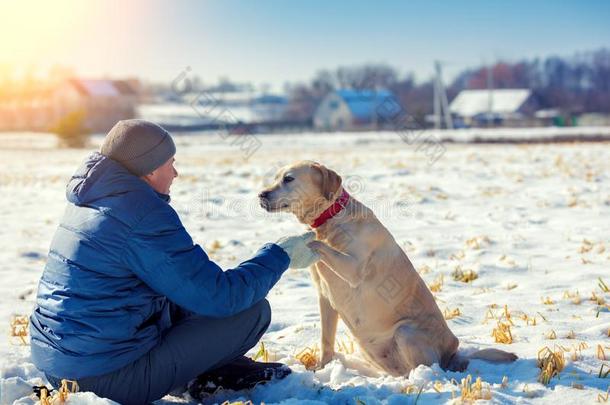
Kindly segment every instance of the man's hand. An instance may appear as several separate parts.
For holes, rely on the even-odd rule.
[[[290,263],[289,267],[297,269],[308,267],[320,259],[320,257],[318,253],[310,249],[307,245],[309,242],[314,241],[315,233],[311,231],[301,235],[291,236],[281,238],[275,243],[278,245],[287,253],[290,258]]]

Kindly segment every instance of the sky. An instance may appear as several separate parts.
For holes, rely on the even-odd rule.
[[[87,78],[135,76],[145,80],[170,83],[188,66],[206,83],[213,84],[223,77],[236,81],[250,81],[258,85],[266,83],[279,90],[285,82],[309,81],[319,69],[333,69],[341,65],[358,65],[366,63],[387,63],[403,74],[413,72],[417,80],[427,80],[432,74],[434,60],[441,60],[448,81],[463,69],[501,60],[510,61],[553,55],[569,56],[579,52],[610,46],[610,1],[520,1],[333,1],[227,0],[223,1],[115,0],[0,1],[0,75],[27,71],[42,75],[55,65],[67,66]]]

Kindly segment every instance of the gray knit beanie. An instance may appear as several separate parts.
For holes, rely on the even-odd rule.
[[[169,133],[159,125],[145,120],[132,119],[118,121],[107,135],[101,147],[100,153],[120,163],[136,176],[141,176],[149,174],[169,160],[176,152],[176,147]]]

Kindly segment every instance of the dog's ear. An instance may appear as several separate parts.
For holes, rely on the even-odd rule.
[[[340,187],[342,182],[342,178],[334,171],[316,162],[312,162],[311,167],[319,172],[321,176],[321,193],[327,200],[332,201],[335,194]]]

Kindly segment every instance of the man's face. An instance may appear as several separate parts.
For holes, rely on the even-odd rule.
[[[159,193],[164,194],[169,194],[172,183],[174,178],[179,175],[174,166],[175,160],[174,156],[166,162],[161,166],[148,175],[142,176],[142,179],[148,183],[153,189]]]

